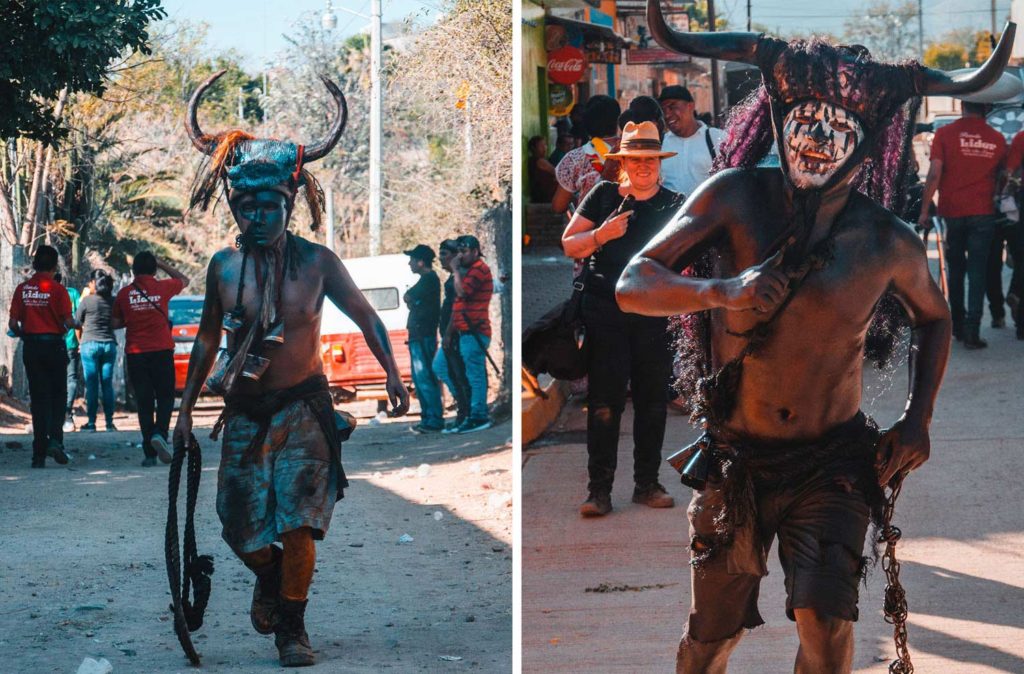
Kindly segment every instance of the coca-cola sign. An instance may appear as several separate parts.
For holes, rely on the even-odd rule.
[[[565,46],[548,53],[547,72],[548,78],[555,83],[567,85],[573,84],[580,80],[587,66],[587,62],[584,52],[577,48],[570,46]]]

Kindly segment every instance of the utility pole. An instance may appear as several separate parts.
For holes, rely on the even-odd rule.
[[[382,103],[381,80],[382,54],[381,0],[372,0],[371,9],[371,108],[370,141],[370,202],[369,219],[370,237],[369,256],[379,255],[381,240],[381,213],[382,121]]]
[[[924,56],[923,33],[923,0],[918,0],[918,10],[919,54],[919,58],[923,64]]]
[[[747,0],[747,23],[746,28],[748,32],[752,32],[752,17],[751,0]]]
[[[717,59],[711,59],[710,63],[711,75],[712,103],[712,125],[718,125],[720,111],[718,69],[718,63]],[[709,26],[708,31],[715,32],[715,13],[714,0],[707,0],[707,13]]]

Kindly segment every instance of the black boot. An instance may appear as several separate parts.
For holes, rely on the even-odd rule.
[[[967,330],[963,343],[965,349],[974,350],[985,348],[988,346],[987,342],[981,339],[979,335],[979,328],[972,328]]]
[[[591,490],[587,499],[580,507],[580,515],[584,517],[599,517],[604,516],[612,511],[612,506],[610,498],[610,492],[603,490],[599,491]]]
[[[259,569],[251,568],[256,574],[256,581],[253,594],[250,612],[251,621],[254,628],[259,634],[270,634],[274,632],[280,600],[279,596],[281,580],[282,550],[276,546],[271,545],[272,559],[265,567]]]
[[[282,667],[301,667],[315,665],[315,658],[304,624],[304,614],[308,600],[295,601],[283,598],[279,599],[278,620],[274,628],[275,635],[275,643],[279,651],[279,660]]]

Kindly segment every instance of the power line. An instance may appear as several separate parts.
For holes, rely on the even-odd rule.
[[[895,16],[906,16],[901,12],[870,13],[862,12],[855,12],[847,14],[838,14],[834,13],[826,14],[809,14],[805,13],[795,14],[764,14],[758,13],[754,17],[758,19],[765,18],[777,19],[784,18],[836,18],[836,19]],[[980,9],[976,10],[950,10],[942,13],[945,14],[991,14],[991,9]],[[1004,12],[1008,12],[1010,8],[1007,6],[1004,11],[997,8],[997,13]]]

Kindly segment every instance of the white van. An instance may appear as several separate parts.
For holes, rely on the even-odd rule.
[[[373,399],[386,402],[386,375],[369,348],[358,327],[328,299],[323,306],[320,335],[323,368],[332,390],[338,399]],[[420,278],[409,269],[408,256],[399,253],[373,257],[355,258],[343,260],[346,269],[385,325],[403,381],[411,383],[411,363],[407,345],[408,337],[407,329],[408,309],[402,299],[405,292]]]

